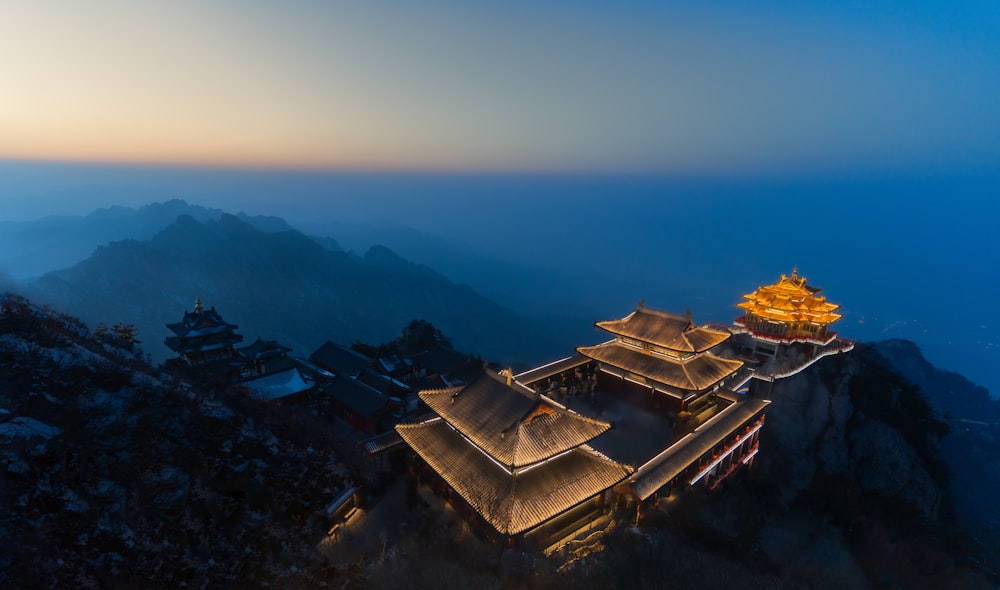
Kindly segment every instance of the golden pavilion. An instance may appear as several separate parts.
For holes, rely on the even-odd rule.
[[[752,293],[743,295],[744,301],[736,306],[745,310],[745,315],[734,322],[739,327],[743,327],[756,339],[781,344],[800,342],[821,345],[830,344],[836,337],[836,333],[828,330],[829,325],[843,317],[835,312],[841,306],[827,301],[825,297],[819,295],[821,289],[808,284],[805,277],[799,275],[794,269],[790,275],[782,275],[777,283],[760,287]]]

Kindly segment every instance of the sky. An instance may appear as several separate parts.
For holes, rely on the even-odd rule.
[[[803,174],[900,169],[982,169],[1000,158],[1000,2],[909,2],[567,2],[357,2],[226,0],[203,1],[95,0],[89,2],[0,0],[0,159],[162,163],[207,166],[303,168],[362,171],[635,174]]]

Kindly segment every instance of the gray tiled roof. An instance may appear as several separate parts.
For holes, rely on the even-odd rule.
[[[641,306],[623,319],[597,322],[596,326],[614,334],[632,338],[679,352],[698,353],[709,349],[727,340],[730,336],[730,332],[701,327],[695,327],[690,318],[646,308]]]
[[[744,365],[741,361],[724,359],[707,353],[703,353],[685,360],[676,360],[652,354],[615,342],[610,342],[589,347],[578,347],[578,352],[592,359],[624,370],[663,385],[686,392],[696,392],[706,390],[735,372]]]
[[[585,417],[548,403],[526,388],[516,383],[508,387],[503,378],[490,371],[484,371],[480,377],[461,389],[436,390],[420,392],[420,397],[429,407],[501,464],[515,468],[532,464],[585,443],[609,429],[609,423]]]
[[[727,408],[712,422],[707,423],[671,447],[666,453],[640,468],[633,476],[631,486],[633,493],[643,501],[680,474],[697,460],[723,441],[737,432],[740,427],[761,413],[770,401],[754,398],[749,398]]]
[[[443,420],[436,419],[422,424],[396,426],[397,431],[410,447],[491,525],[502,534],[513,535],[523,532],[617,484],[630,473],[630,469],[583,448],[575,449],[538,466],[519,473],[506,471],[469,443]]]

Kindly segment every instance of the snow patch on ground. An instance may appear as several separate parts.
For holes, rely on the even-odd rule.
[[[33,418],[29,417],[18,417],[0,425],[0,437],[11,438],[21,438],[28,439],[32,437],[38,436],[47,440],[62,433],[61,429],[57,427],[48,425]]]

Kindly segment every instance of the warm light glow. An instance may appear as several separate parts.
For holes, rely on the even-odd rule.
[[[840,319],[841,315],[832,312],[840,307],[826,301],[825,297],[816,294],[821,290],[808,287],[805,277],[800,277],[795,270],[790,276],[782,275],[777,283],[760,287],[752,293],[742,296],[748,300],[737,305],[751,315],[768,320],[786,323],[791,322],[806,322],[821,326],[826,326]]]
[[[689,485],[694,485],[727,457],[743,446],[743,441],[722,453],[707,466],[701,470],[698,474],[689,481]],[[749,438],[763,427],[763,423],[759,422],[758,424],[745,434],[742,438],[744,441]]]
[[[926,39],[894,11],[890,18],[876,7],[828,18],[801,11],[640,3],[624,11],[608,2],[572,6],[515,3],[494,7],[470,3],[404,3],[390,8],[373,3],[214,1],[133,2],[122,0],[60,2],[6,2],[0,20],[0,89],[0,158],[368,170],[483,172],[697,173],[859,168],[908,162],[995,161],[997,77],[976,64],[995,63],[992,45],[979,42],[949,19],[949,29]],[[985,20],[972,13],[961,20],[979,32]]]

